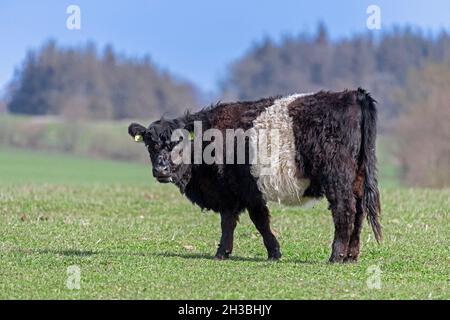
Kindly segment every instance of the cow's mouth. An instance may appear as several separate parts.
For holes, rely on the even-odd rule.
[[[158,182],[163,183],[168,183],[172,182],[172,177],[168,176],[157,176],[156,178]]]

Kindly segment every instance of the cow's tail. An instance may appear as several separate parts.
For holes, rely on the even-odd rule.
[[[377,117],[376,102],[365,89],[358,88],[357,93],[357,99],[362,111],[362,125],[361,127],[362,139],[360,155],[360,164],[364,167],[364,171],[363,200],[362,198],[363,209],[367,215],[367,219],[373,230],[377,242],[380,242],[382,237],[382,229],[380,221],[381,210],[380,205],[380,197],[378,188],[376,162],[377,162],[375,150],[376,150],[376,127]]]

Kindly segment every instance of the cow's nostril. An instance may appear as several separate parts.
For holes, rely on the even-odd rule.
[[[170,172],[169,167],[165,166],[163,167],[159,166],[161,167],[156,167],[154,171],[154,175],[157,176],[165,176],[169,175]]]

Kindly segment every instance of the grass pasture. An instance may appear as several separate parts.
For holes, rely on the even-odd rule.
[[[0,299],[122,299],[126,298],[149,299],[304,299],[449,299],[450,255],[449,190],[425,190],[398,188],[389,182],[382,186],[383,225],[385,237],[381,246],[376,244],[366,222],[363,232],[362,254],[359,264],[331,265],[327,263],[333,231],[331,216],[324,200],[315,208],[306,209],[272,206],[272,223],[282,245],[283,259],[276,263],[266,261],[266,253],[260,237],[245,213],[236,231],[234,255],[228,262],[212,260],[219,238],[219,216],[208,212],[202,212],[183,198],[173,186],[155,184],[147,166],[36,153],[0,148]],[[80,290],[69,290],[66,285],[68,266],[81,268]],[[381,272],[380,289],[368,287],[378,267]]]

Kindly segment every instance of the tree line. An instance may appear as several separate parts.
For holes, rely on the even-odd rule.
[[[404,90],[410,70],[418,70],[430,63],[450,66],[450,35],[444,31],[434,37],[410,28],[395,29],[375,37],[368,33],[334,41],[329,40],[324,24],[319,24],[316,34],[312,36],[305,34],[284,37],[280,42],[269,39],[254,44],[242,57],[231,63],[225,77],[220,80],[217,99],[228,100],[238,99],[242,100],[259,98],[264,96],[316,91],[322,89],[339,90],[361,86],[370,90],[379,100],[382,115],[386,118],[396,117],[404,107],[397,97],[399,90]],[[198,108],[202,99],[201,90],[188,80],[182,80],[159,68],[147,57],[136,59],[128,58],[117,54],[111,46],[106,46],[101,54],[93,44],[75,48],[64,48],[57,46],[55,42],[50,41],[37,50],[29,51],[23,63],[17,70],[8,90],[8,110],[13,113],[36,115],[60,115],[93,119],[121,119],[180,113],[188,108]]]
[[[147,117],[156,117],[164,113],[169,114],[175,114],[182,108],[197,106],[198,91],[191,83],[179,79],[155,66],[149,57],[138,59],[127,58],[117,54],[111,46],[106,46],[100,55],[93,43],[77,48],[66,48],[58,47],[55,42],[50,41],[37,50],[33,50],[28,53],[21,67],[17,70],[8,90],[8,110],[12,113],[35,115],[60,115],[71,119],[75,118],[86,119],[117,119]]]

